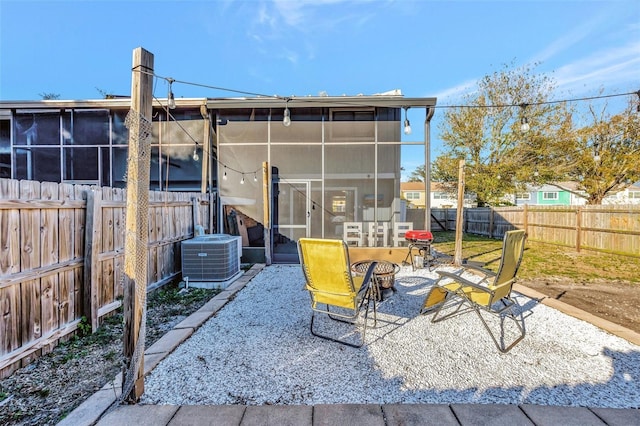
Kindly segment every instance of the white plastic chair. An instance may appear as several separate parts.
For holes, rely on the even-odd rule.
[[[406,246],[408,243],[405,238],[405,233],[408,231],[413,230],[413,222],[395,222],[393,229],[393,243],[394,247]]]
[[[388,238],[389,222],[368,222],[368,246],[373,247],[385,247],[388,243]],[[382,243],[379,245],[377,244]]]
[[[363,246],[363,224],[360,222],[344,222],[343,235],[343,240],[350,246],[354,245],[357,246]]]

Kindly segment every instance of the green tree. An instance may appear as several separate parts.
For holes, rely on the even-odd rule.
[[[588,204],[601,204],[606,196],[624,189],[640,179],[640,118],[638,114],[636,101],[630,98],[624,110],[614,116],[607,113],[607,103],[599,111],[590,103],[585,121],[589,124],[573,131],[571,137],[558,145],[558,153],[555,167],[559,175],[578,184],[577,194],[586,198]]]
[[[55,93],[51,92],[44,92],[39,94],[39,96],[44,100],[59,100],[60,98],[60,94]]]
[[[421,165],[411,172],[411,174],[408,179],[409,182],[424,182],[426,179],[426,170],[424,165]]]
[[[477,84],[477,88],[464,97],[464,106],[450,108],[445,111],[444,119],[440,127],[440,137],[449,151],[435,159],[433,166],[433,178],[450,186],[453,192],[457,184],[458,160],[464,159],[466,164],[466,191],[476,193],[479,205],[491,204],[496,205],[508,202],[504,196],[523,188],[526,182],[533,179],[535,164],[542,157],[548,157],[547,148],[566,119],[566,105],[559,103],[547,103],[551,97],[555,84],[549,76],[533,74],[534,65],[517,68],[506,64],[503,69],[481,79]],[[524,133],[520,126],[524,117],[530,124],[530,130]]]

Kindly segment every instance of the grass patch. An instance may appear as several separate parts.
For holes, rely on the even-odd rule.
[[[600,279],[640,283],[640,278],[637,273],[640,268],[640,259],[636,258],[584,250],[579,253],[572,248],[537,242],[527,241],[525,247],[525,252],[518,276],[522,278],[563,277],[584,281]],[[502,241],[472,234],[463,234],[463,259],[483,264],[485,268],[493,270],[497,269],[501,255]],[[447,255],[453,256],[455,252],[455,232],[434,232],[434,249]]]

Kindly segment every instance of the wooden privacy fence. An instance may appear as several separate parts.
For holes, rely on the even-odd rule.
[[[491,238],[502,238],[506,231],[517,228],[526,230],[529,240],[570,247],[579,252],[583,249],[636,257],[640,257],[640,205],[602,205],[570,206],[532,206],[526,205],[522,207],[473,208],[464,210],[464,232],[487,236]],[[432,209],[432,230],[454,230],[456,226],[456,209]]]
[[[0,179],[0,377],[5,377],[42,354],[50,352],[59,340],[75,332],[83,316],[94,331],[102,317],[121,306],[125,233],[125,204],[126,190],[66,184]],[[177,278],[181,271],[180,242],[194,236],[194,223],[211,230],[210,202],[206,193],[151,192],[149,198],[148,291]]]

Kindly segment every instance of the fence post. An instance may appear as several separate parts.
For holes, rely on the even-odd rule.
[[[98,327],[98,311],[99,307],[98,298],[98,256],[102,243],[102,190],[99,188],[86,191],[87,200],[86,205],[84,262],[83,281],[83,314],[91,325],[92,332],[96,331]]]
[[[581,241],[582,213],[582,209],[579,205],[576,209],[576,251],[580,253],[581,247]]]
[[[448,231],[448,216],[449,216],[448,212],[448,208],[446,207],[444,207],[444,216],[445,231]]]
[[[528,204],[524,204],[523,209],[523,216],[522,220],[523,224],[523,229],[525,230],[525,234],[528,235]]]
[[[489,209],[489,223],[488,236],[489,238],[493,238],[494,224],[494,211],[493,207],[490,206]]]
[[[214,220],[215,217],[217,217],[217,206],[215,201],[215,197],[213,192],[209,192],[209,205],[208,209],[209,229],[209,234],[218,233],[217,224]]]
[[[192,197],[191,202],[192,200],[192,223],[193,237],[197,236],[196,235],[196,226],[200,224],[200,213],[199,209],[200,205],[200,202],[198,197]]]

